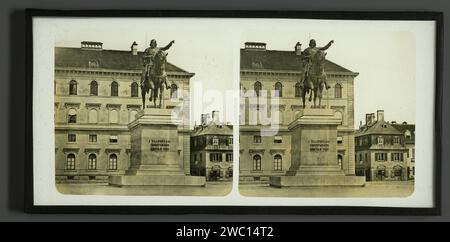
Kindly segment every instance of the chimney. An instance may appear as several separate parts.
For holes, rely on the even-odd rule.
[[[301,46],[300,42],[297,42],[295,46],[295,54],[297,55],[301,55]]]
[[[384,110],[377,110],[377,120],[380,121],[384,121]]]
[[[82,41],[81,44],[81,49],[96,50],[102,50],[102,47],[103,43],[101,42],[86,41]]]
[[[132,55],[137,55],[138,53],[138,48],[137,50],[138,43],[137,45],[136,41],[134,41],[131,46],[130,49],[131,47],[131,51]]]
[[[366,117],[365,122],[366,126],[369,125],[370,125],[371,121],[371,114],[370,113],[366,113]]]
[[[258,42],[245,42],[245,50],[260,50],[265,51],[266,49],[266,43]]]
[[[212,120],[216,122],[219,122],[219,111],[215,110],[213,111],[212,112]]]
[[[208,114],[201,114],[201,125],[204,126],[202,125],[207,125],[209,123],[209,119],[210,115]]]

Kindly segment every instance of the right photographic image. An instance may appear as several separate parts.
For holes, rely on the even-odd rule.
[[[322,30],[318,26],[294,30],[287,28],[250,29],[242,34],[240,45],[240,113],[239,138],[239,190],[241,195],[248,197],[363,197],[409,197],[414,191],[415,167],[416,77],[416,36],[407,31],[394,29],[354,31],[336,25],[336,30]]]

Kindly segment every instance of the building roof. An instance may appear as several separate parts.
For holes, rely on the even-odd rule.
[[[411,135],[410,138],[404,137],[406,138],[406,142],[414,142],[415,140],[415,124],[407,124],[405,123],[403,124],[396,123],[391,125],[398,130],[403,134],[405,134],[406,131],[410,131]]]
[[[206,125],[202,125],[195,127],[191,135],[192,136],[213,135],[226,135],[230,136],[233,135],[233,130],[232,125],[224,124],[220,122],[215,121],[211,121]]]
[[[265,50],[245,49],[241,49],[241,54],[240,69],[262,69],[269,70],[292,71],[303,71],[303,65],[300,56],[293,51]],[[345,72],[351,74],[357,74],[333,62],[326,60],[325,65],[325,72]]]
[[[376,120],[371,123],[367,125],[362,126],[359,130],[356,131],[355,136],[360,136],[374,134],[387,134],[400,135],[404,134],[397,129],[390,123],[383,120]]]
[[[64,47],[55,47],[55,66],[63,68],[90,68],[90,62],[94,62],[98,63],[98,68],[116,70],[142,70],[142,57],[143,52],[140,52],[136,55],[132,55],[131,51],[98,49],[88,49]],[[192,74],[168,62],[166,66],[168,72],[178,72],[188,74]]]

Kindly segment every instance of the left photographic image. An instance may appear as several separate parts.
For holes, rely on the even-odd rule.
[[[232,42],[222,33],[208,27],[191,29],[156,20],[132,21],[128,24],[122,22],[115,25],[102,20],[93,25],[85,25],[86,21],[66,21],[68,27],[56,36],[54,50],[54,114],[55,136],[55,182],[57,190],[63,194],[88,195],[197,196],[225,196],[231,191],[233,175],[233,135],[232,114],[222,101],[227,90],[232,90]]]

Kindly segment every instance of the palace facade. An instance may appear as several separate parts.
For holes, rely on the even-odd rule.
[[[266,180],[271,176],[277,176],[284,175],[291,165],[291,133],[287,127],[294,119],[296,113],[303,109],[301,97],[301,82],[304,72],[301,57],[301,44],[297,43],[291,51],[270,50],[266,48],[266,44],[257,42],[247,42],[241,52],[240,73],[241,104],[240,112],[240,179],[244,181]],[[358,73],[349,70],[337,64],[327,60],[325,64],[325,71],[328,77],[327,83],[331,88],[324,92],[324,98],[321,104],[323,108],[328,107],[334,111],[334,115],[342,119],[342,123],[338,126],[337,149],[336,162],[347,175],[355,175],[354,148],[354,80]],[[271,125],[258,117],[255,118],[255,113],[261,113],[274,121]],[[259,97],[258,103],[251,103],[249,91],[253,91],[255,95]],[[271,110],[272,107],[278,107],[278,112]],[[311,103],[307,102],[307,108],[310,108]],[[270,92],[264,97],[264,91]],[[278,100],[277,104],[272,100]]]
[[[142,52],[138,51],[136,42],[132,44],[129,51],[103,49],[102,42],[91,42],[83,41],[80,48],[55,47],[54,109],[55,129],[55,148],[56,182],[106,182],[109,175],[123,175],[130,165],[130,136],[128,125],[134,119],[137,112],[142,109],[142,102],[139,84],[142,71]],[[163,97],[164,107],[168,109],[179,107],[189,107],[189,100],[179,94],[178,90],[189,92],[189,82],[194,73],[190,73],[168,62],[166,68],[171,89],[165,92]],[[190,140],[189,117],[179,128],[179,145],[178,150],[180,163],[184,164],[184,170],[187,175],[190,171]],[[151,105],[147,100],[147,105]]]

